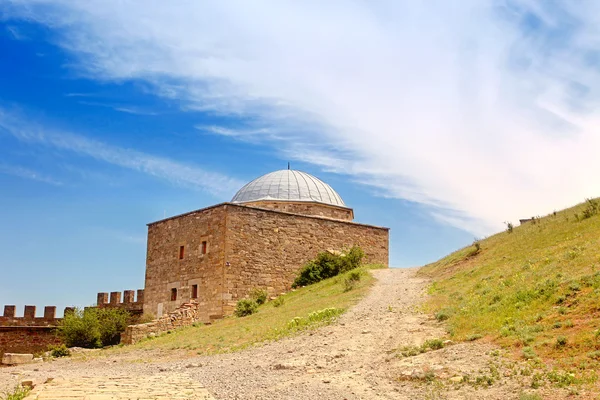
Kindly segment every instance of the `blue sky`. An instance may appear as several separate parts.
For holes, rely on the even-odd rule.
[[[216,4],[183,1],[176,9],[163,2],[15,0],[0,4],[0,275],[0,305],[88,305],[95,301],[96,292],[143,288],[147,222],[229,200],[238,188],[255,177],[288,166],[314,174],[330,184],[355,211],[356,221],[391,227],[390,264],[399,267],[421,265],[503,228],[503,222],[548,213],[599,194],[596,120],[598,33],[593,11],[527,1],[418,4],[414,2],[267,2]]]

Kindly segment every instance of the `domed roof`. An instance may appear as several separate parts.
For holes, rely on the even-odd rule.
[[[240,189],[235,195],[232,200],[233,203],[242,203],[263,200],[298,201],[311,201],[344,207],[346,207],[341,197],[330,186],[319,179],[307,173],[295,170],[287,169],[272,172],[255,179]]]

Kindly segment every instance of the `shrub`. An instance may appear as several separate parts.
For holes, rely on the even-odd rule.
[[[437,350],[443,348],[444,346],[443,341],[440,339],[428,339],[430,340],[426,340],[422,346],[424,349],[429,348],[433,350]]]
[[[439,311],[435,314],[435,316],[436,320],[440,322],[444,321],[450,318],[450,313],[447,309],[443,309]]]
[[[512,233],[514,228],[514,225],[510,222],[505,222],[505,223],[507,227],[507,231],[508,233]]]
[[[145,312],[142,315],[139,319],[137,323],[142,324],[151,322],[156,319],[156,316],[154,314]]]
[[[120,339],[120,335],[125,329],[130,319],[130,315],[126,310],[115,308],[98,308],[94,307],[82,310],[77,308],[71,313],[65,315],[58,328],[58,333],[68,347],[75,347],[94,348],[111,345],[118,344]]]
[[[600,352],[599,350],[595,350],[595,351],[590,352],[586,355],[590,358],[596,360],[600,360]]]
[[[2,397],[6,400],[20,400],[24,399],[28,395],[31,390],[29,387],[16,386],[14,390],[11,392],[7,392],[5,393],[5,397]]]
[[[241,299],[237,304],[234,313],[237,317],[242,317],[250,315],[256,313],[258,310],[258,305],[255,300],[249,299]]]
[[[480,334],[472,334],[466,337],[467,342],[468,341],[475,341],[482,338],[482,335]]]
[[[273,302],[273,306],[275,307],[279,307],[283,305],[285,301],[285,298],[282,296],[278,296]]]
[[[529,360],[537,358],[537,354],[535,352],[532,347],[526,346],[528,347],[524,347],[522,351],[522,354],[525,359]]]
[[[360,281],[362,275],[362,271],[358,269],[356,269],[349,272],[344,280],[344,291],[346,292],[351,290],[355,287],[356,283]]]
[[[364,257],[364,253],[359,246],[354,246],[344,254],[333,254],[329,252],[322,252],[317,255],[316,259],[308,262],[300,271],[292,286],[293,287],[306,286],[337,275],[344,272],[354,269],[360,266]]]
[[[558,336],[556,340],[556,347],[562,347],[566,346],[568,340],[567,339],[565,336]]]
[[[598,200],[594,199],[586,199],[586,208],[582,211],[582,215],[581,219],[585,219],[590,218],[600,212],[600,203]]]
[[[472,257],[480,253],[481,249],[481,244],[477,241],[476,240],[473,244],[473,246],[469,251],[467,255],[467,257]]]
[[[250,297],[259,305],[261,305],[265,303],[267,299],[268,294],[266,290],[264,289],[254,288],[250,293]]]
[[[311,313],[305,318],[300,317],[296,317],[289,321],[287,328],[293,330],[302,329],[311,326],[324,324],[328,324],[332,322],[340,315],[345,311],[343,308],[327,308],[321,310],[315,311]]]
[[[70,351],[65,344],[62,344],[58,346],[50,346],[49,350],[51,356],[57,358],[69,356],[71,355]]]

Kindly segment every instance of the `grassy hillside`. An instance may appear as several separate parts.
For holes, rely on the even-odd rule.
[[[288,293],[279,297],[281,304],[276,307],[277,301],[271,301],[261,306],[256,314],[239,318],[233,316],[217,321],[211,325],[202,325],[180,329],[150,340],[145,340],[135,345],[124,347],[115,351],[129,351],[139,349],[182,349],[193,350],[199,354],[211,354],[239,350],[259,342],[281,338],[306,329],[310,329],[328,323],[364,296],[375,280],[368,271],[369,267],[363,267],[359,280],[350,291],[345,283],[346,276],[352,271]]]
[[[447,320],[451,336],[458,340],[474,340],[482,337],[513,349],[516,356],[542,362],[548,366],[582,372],[600,368],[600,200],[591,200],[569,209],[551,214],[477,242],[423,268],[420,273],[433,278],[434,282],[430,289],[431,298],[425,307],[440,320]]]

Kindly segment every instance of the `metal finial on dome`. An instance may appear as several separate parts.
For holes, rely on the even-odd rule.
[[[293,201],[310,201],[328,204],[336,206],[346,207],[342,199],[336,191],[330,186],[319,179],[311,175],[301,171],[288,169],[271,172],[255,179],[240,189],[235,195],[231,201],[234,203],[243,203],[264,200]]]

